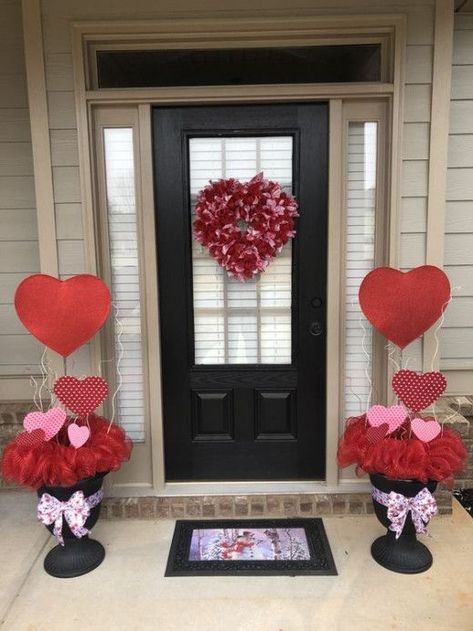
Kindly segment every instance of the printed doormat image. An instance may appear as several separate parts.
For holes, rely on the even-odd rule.
[[[282,519],[177,521],[170,550],[165,576],[193,576],[306,575],[338,575],[323,523],[319,517],[313,519]]]

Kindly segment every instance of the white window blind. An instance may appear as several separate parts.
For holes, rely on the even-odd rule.
[[[134,441],[144,441],[143,352],[141,330],[139,268],[133,140],[133,128],[105,128],[104,133],[104,148],[109,237],[112,272],[111,292],[117,309],[122,331],[120,341],[118,336],[120,327],[115,326],[115,359],[123,352],[120,368],[122,384],[117,396],[117,420]]]
[[[291,364],[291,316],[292,254],[291,243],[287,244],[261,275],[244,283],[230,277],[193,237],[192,243],[195,356],[195,364]],[[292,159],[293,153],[292,136],[268,137],[193,138],[189,142],[191,202],[192,213],[198,192],[212,180],[232,177],[246,181],[262,171],[267,179],[278,182],[285,191],[292,192]]]
[[[372,329],[361,312],[358,301],[358,292],[362,279],[375,265],[375,222],[377,166],[377,122],[350,122],[348,126],[348,134],[346,164],[346,246],[345,273],[346,287],[345,310],[346,315],[345,328],[345,418],[365,412],[370,394],[370,381],[372,373],[372,348],[373,344]]]

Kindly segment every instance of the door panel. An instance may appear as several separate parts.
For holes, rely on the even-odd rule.
[[[325,319],[327,218],[327,104],[312,104],[163,108],[154,108],[154,150],[161,330],[166,475],[168,480],[258,480],[323,479],[325,468]],[[231,279],[192,237],[192,211],[196,195],[210,180],[233,176],[246,181],[261,171],[297,196],[301,215],[296,221],[297,234],[260,277],[244,283]]]

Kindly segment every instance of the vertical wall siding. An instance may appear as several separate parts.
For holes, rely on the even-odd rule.
[[[99,3],[92,0],[84,0],[79,4],[70,0],[42,0],[43,26],[48,96],[50,112],[50,128],[58,228],[60,273],[67,275],[83,271],[84,264],[83,253],[76,128],[72,75],[72,65],[69,21],[85,19],[143,19],[160,17],[151,0],[137,0],[132,7],[119,0],[109,0]],[[405,123],[404,128],[401,245],[400,266],[405,269],[425,263],[425,245],[431,93],[434,21],[433,4],[423,3],[418,6],[406,4],[405,10],[408,15],[407,46],[407,67],[405,93]],[[347,8],[353,9],[354,3],[349,0],[319,3],[308,0],[300,5],[312,9],[318,4],[322,12],[346,12]],[[373,1],[357,1],[355,12],[392,12],[400,8]],[[409,366],[421,367],[422,343],[418,341],[406,349],[404,355],[410,358]],[[190,6],[184,1],[160,6],[160,12],[186,10]],[[287,8],[287,0],[272,0],[260,3],[259,8]],[[219,3],[209,0],[200,6],[203,11],[220,7]],[[237,3],[241,10],[253,10],[251,1],[241,0]]]
[[[426,8],[408,16],[412,27],[408,29],[406,58],[404,121],[402,155],[403,159],[402,178],[400,265],[401,269],[406,270],[424,264],[426,255],[426,236],[429,146],[431,103],[433,52],[434,22],[433,11]],[[403,365],[407,364],[409,368],[420,370],[422,365],[422,340],[417,340],[403,351]]]
[[[13,298],[16,285],[29,274],[39,272],[39,261],[32,156],[23,43],[21,0],[1,0],[0,5],[0,376],[26,375],[38,372],[37,366],[41,355],[42,348],[25,330],[17,319],[13,306]]]
[[[473,14],[458,14],[455,18],[449,145],[447,183],[446,227],[445,244],[445,268],[455,286],[454,298],[447,311],[441,341],[441,369],[473,369],[473,171]]]

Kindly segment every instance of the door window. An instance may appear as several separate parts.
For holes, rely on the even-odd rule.
[[[195,364],[290,364],[292,352],[291,317],[292,272],[292,243],[288,242],[263,273],[245,282],[232,278],[196,240],[192,239],[193,298],[194,318],[194,350]],[[293,181],[293,136],[238,137],[195,137],[189,139],[189,149],[191,212],[193,212],[197,195],[211,180],[234,178],[246,181],[262,171],[267,179],[278,182],[286,192],[292,193]]]

